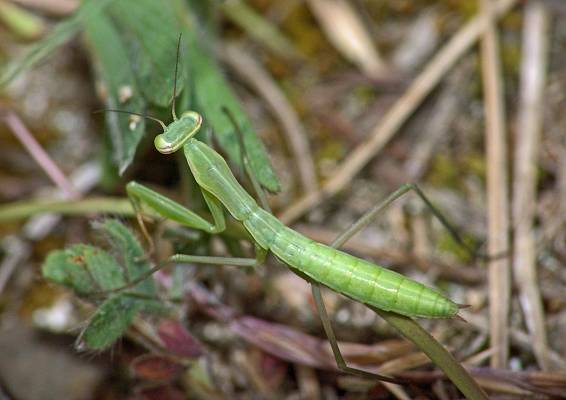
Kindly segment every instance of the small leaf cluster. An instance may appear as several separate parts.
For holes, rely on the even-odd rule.
[[[81,344],[89,350],[103,350],[120,338],[139,312],[160,313],[164,311],[164,307],[158,298],[155,282],[151,277],[129,288],[129,284],[148,274],[151,268],[139,242],[131,231],[114,218],[100,223],[93,223],[94,227],[106,237],[111,247],[111,253],[93,245],[78,244],[63,250],[57,250],[50,253],[42,266],[42,273],[45,278],[72,290],[80,297],[93,299],[104,298],[81,335]]]

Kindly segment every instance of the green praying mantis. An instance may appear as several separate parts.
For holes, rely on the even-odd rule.
[[[145,210],[187,227],[213,234],[221,233],[226,227],[225,210],[245,227],[255,245],[255,258],[201,256],[182,254],[173,255],[147,273],[127,285],[132,287],[141,282],[166,264],[177,263],[228,265],[253,268],[263,264],[269,251],[293,271],[311,283],[314,299],[338,366],[342,371],[392,382],[400,382],[392,378],[367,372],[347,365],[339,350],[320,292],[320,285],[325,286],[352,299],[378,309],[397,313],[408,317],[445,318],[458,317],[458,310],[464,306],[454,302],[437,291],[400,274],[333,248],[345,241],[375,218],[380,211],[398,198],[411,191],[416,193],[457,240],[464,243],[419,188],[413,184],[404,185],[385,200],[374,207],[330,246],[313,241],[285,225],[269,212],[259,206],[252,196],[240,185],[222,156],[211,147],[195,138],[203,120],[197,112],[187,111],[177,118],[175,107],[177,66],[176,65],[172,112],[173,122],[168,125],[158,119],[145,115],[119,110],[105,110],[137,115],[157,121],[163,127],[163,132],[155,137],[154,144],[156,149],[163,154],[171,154],[182,149],[191,172],[194,177],[212,217],[212,223],[189,209],[151,189],[134,181],[127,184],[126,189],[142,232],[153,249],[153,242],[145,226],[143,216]],[[251,180],[254,174],[248,171]]]

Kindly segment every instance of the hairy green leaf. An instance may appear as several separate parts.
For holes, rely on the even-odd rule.
[[[144,113],[146,104],[134,75],[131,63],[123,40],[113,23],[107,15],[100,13],[87,20],[85,24],[86,35],[95,59],[98,73],[104,83],[107,93],[105,101],[108,108],[140,113]],[[145,131],[145,120],[137,116],[133,121],[131,115],[107,112],[106,121],[110,136],[114,161],[118,167],[120,173],[124,172],[134,159],[136,149]]]
[[[95,223],[95,228],[106,237],[116,257],[101,249],[90,245],[78,244],[67,249],[54,251],[49,254],[42,268],[43,277],[73,290],[80,296],[87,297],[95,295],[99,296],[106,291],[115,291],[98,308],[82,335],[82,340],[87,349],[98,350],[107,347],[122,335],[138,312],[143,311],[156,314],[162,314],[166,308],[159,300],[153,279],[148,278],[130,288],[124,288],[149,272],[151,268],[140,244],[131,231],[118,221],[110,219],[103,222]]]
[[[93,350],[102,350],[108,347],[118,339],[119,339],[131,323],[136,314],[141,308],[141,304],[135,299],[123,294],[118,294],[107,299],[97,310],[84,331],[81,336],[81,340],[88,349]]]
[[[125,280],[130,282],[143,276],[149,272],[151,268],[148,260],[139,242],[130,230],[117,220],[113,219],[108,219],[101,223],[99,222],[92,223],[94,228],[107,234],[107,239],[114,251],[121,258],[125,268],[123,271]],[[156,296],[156,291],[153,279],[146,279],[135,287],[135,293],[143,293],[149,296]]]
[[[87,296],[100,291],[113,289],[121,287],[126,284],[123,274],[123,270],[113,257],[103,250],[89,245],[79,244],[64,250],[53,251],[49,254],[42,268],[42,272],[45,278],[60,284],[75,291],[78,295]]]

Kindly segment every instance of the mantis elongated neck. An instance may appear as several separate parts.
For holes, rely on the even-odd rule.
[[[198,184],[207,191],[216,197],[228,210],[235,219],[243,222],[246,218],[259,207],[256,202],[237,181],[226,162],[217,152],[204,143],[197,140],[191,137],[186,143],[183,149],[190,168]]]

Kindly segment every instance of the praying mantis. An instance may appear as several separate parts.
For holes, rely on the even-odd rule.
[[[460,306],[433,289],[395,272],[312,240],[286,226],[273,215],[261,208],[238,182],[220,154],[206,144],[194,138],[202,123],[202,117],[194,111],[187,111],[165,128],[164,133],[155,137],[155,148],[162,153],[169,154],[182,149],[191,171],[202,193],[213,219],[213,224],[185,207],[135,181],[128,183],[126,189],[145,236],[149,238],[142,216],[142,207],[148,207],[155,213],[185,226],[214,234],[224,231],[226,224],[222,206],[226,208],[232,217],[243,224],[255,243],[256,259],[193,256],[180,254],[170,257],[169,262],[224,264],[252,267],[262,264],[268,252],[272,252],[275,256],[299,274],[358,301],[381,309],[412,317],[439,318],[450,318],[456,315]]]
[[[126,190],[142,232],[153,250],[153,242],[145,225],[143,217],[145,210],[187,227],[218,235],[226,229],[225,208],[233,218],[241,223],[250,235],[255,247],[255,258],[200,256],[184,254],[174,254],[143,276],[130,283],[127,287],[133,287],[166,264],[177,263],[228,265],[253,268],[263,264],[269,251],[293,271],[311,283],[315,302],[338,366],[342,371],[392,382],[399,382],[395,379],[348,366],[340,353],[320,292],[320,285],[325,286],[352,299],[378,309],[412,317],[435,318],[458,318],[458,310],[464,306],[456,303],[435,290],[395,272],[326,245],[311,240],[280,222],[274,215],[259,206],[254,199],[238,182],[223,157],[211,147],[195,138],[203,122],[201,115],[194,111],[186,111],[178,118],[175,111],[175,87],[172,111],[173,121],[169,126],[157,119],[146,115],[118,110],[105,110],[138,115],[157,121],[163,127],[163,132],[155,137],[154,146],[161,154],[170,154],[182,150],[191,172],[201,192],[212,217],[212,222],[169,198],[135,181],[127,183]],[[339,238],[334,243],[342,242],[373,220],[378,213],[389,204],[409,191],[415,192],[458,240],[457,234],[416,185],[407,183],[371,210]]]
[[[145,226],[143,216],[146,211],[188,227],[217,235],[226,229],[224,209],[248,231],[255,246],[255,258],[201,256],[182,254],[173,255],[143,276],[128,284],[131,288],[168,263],[182,263],[237,266],[254,268],[262,264],[270,252],[292,270],[312,284],[314,299],[338,366],[342,371],[392,382],[400,382],[395,379],[348,366],[344,360],[337,345],[320,292],[320,285],[325,286],[354,300],[375,308],[411,317],[438,318],[458,318],[458,310],[464,306],[456,303],[435,290],[395,272],[326,245],[311,240],[280,222],[274,215],[259,206],[252,196],[240,185],[223,157],[211,147],[195,138],[203,122],[201,115],[194,111],[187,111],[177,117],[175,107],[177,66],[176,65],[172,112],[173,122],[168,125],[158,119],[142,114],[119,110],[105,110],[137,115],[154,120],[162,126],[163,132],[155,137],[154,146],[161,154],[170,154],[182,150],[190,170],[201,192],[212,217],[212,222],[165,196],[135,181],[127,183],[126,190],[141,230],[153,250],[153,242]],[[371,210],[339,238],[334,244],[342,243],[374,219],[379,212],[393,201],[413,190],[460,243],[459,237],[416,185],[407,183]],[[254,174],[248,171],[251,180]]]
[[[261,208],[238,182],[222,156],[206,144],[194,138],[202,123],[202,117],[194,111],[187,111],[178,118],[173,114],[174,120],[169,126],[164,126],[164,132],[156,137],[154,142],[157,150],[167,155],[182,149],[189,167],[203,195],[206,204],[212,216],[212,223],[189,209],[151,189],[134,181],[127,184],[126,189],[144,236],[151,241],[143,220],[143,208],[147,207],[156,214],[185,226],[213,234],[221,233],[227,226],[222,206],[226,208],[231,216],[242,224],[251,236],[255,244],[256,258],[217,257],[177,254],[168,258],[167,263],[194,263],[256,267],[262,264],[269,251],[299,275],[316,284],[321,284],[357,301],[377,308],[411,317],[438,318],[454,318],[462,306],[452,301],[435,290],[395,272],[307,238],[296,231],[286,226],[273,215]],[[413,189],[422,196],[420,189],[413,185],[405,185],[386,200],[387,204]],[[315,296],[318,308],[324,307],[320,297]],[[147,277],[143,276],[129,285],[134,285]],[[386,204],[382,204],[373,211],[381,210]],[[158,265],[150,273],[154,272],[163,265]],[[342,357],[334,353],[337,360]]]

